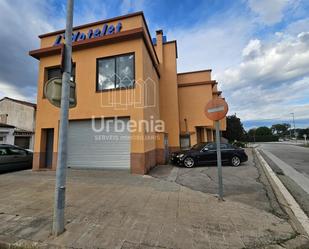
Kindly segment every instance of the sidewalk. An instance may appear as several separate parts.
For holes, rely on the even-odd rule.
[[[70,170],[68,173],[66,217],[68,221],[65,233],[56,239],[50,236],[51,229],[54,186],[54,172],[35,172],[27,171],[0,175],[0,241],[12,243],[35,241],[38,247],[45,248],[57,248],[61,246],[75,248],[104,248],[108,249],[119,248],[123,249],[130,248],[181,248],[185,249],[196,248],[212,248],[216,249],[233,248],[283,248],[281,247],[263,247],[268,245],[286,241],[296,236],[295,232],[287,221],[268,212],[242,203],[229,200],[220,203],[213,195],[191,190],[175,183],[150,177],[135,176],[123,171],[76,171]]]

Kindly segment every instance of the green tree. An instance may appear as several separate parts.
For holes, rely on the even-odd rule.
[[[272,135],[272,133],[271,129],[265,126],[261,126],[263,127],[258,127],[256,130],[255,135],[258,136],[268,136]]]
[[[256,135],[256,128],[253,128],[248,131],[248,136],[253,137]]]
[[[243,125],[240,119],[235,114],[233,115],[227,116],[226,119],[227,124],[226,131],[223,132],[223,137],[224,137],[230,141],[236,141],[234,140],[240,141],[244,139],[245,135],[245,129],[244,131]]]
[[[280,136],[283,136],[288,134],[288,131],[290,127],[290,124],[284,123],[282,124],[276,124],[272,125],[271,130],[273,134],[276,134]]]

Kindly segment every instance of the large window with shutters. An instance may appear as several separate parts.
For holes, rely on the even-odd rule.
[[[127,54],[110,57],[102,58],[97,59],[97,71],[96,90],[99,91],[110,90],[108,89],[130,88],[134,87],[135,75],[134,58],[134,53],[129,53],[131,54]]]

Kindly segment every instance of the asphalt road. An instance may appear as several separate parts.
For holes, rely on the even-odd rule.
[[[273,143],[262,143],[260,146],[262,149],[268,151],[301,173],[305,175],[305,176],[309,178],[309,148],[307,148],[299,146],[287,144]]]
[[[307,215],[309,216],[309,148],[306,148],[295,145],[279,143],[261,143],[258,149],[261,151],[264,158],[277,175],[282,182],[299,204]]]

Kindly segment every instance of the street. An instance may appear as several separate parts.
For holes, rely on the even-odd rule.
[[[260,143],[257,148],[261,151],[263,156],[270,166],[277,174],[277,175],[302,208],[307,215],[309,214],[309,149],[300,146],[288,144],[280,143]]]
[[[273,143],[261,143],[261,148],[264,150],[268,151],[289,165],[304,175],[309,178],[309,149],[299,146],[289,144]]]

